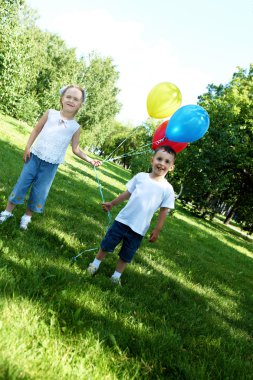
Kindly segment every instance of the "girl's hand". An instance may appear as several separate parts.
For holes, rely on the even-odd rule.
[[[102,203],[102,207],[105,212],[109,212],[112,208],[113,206],[111,202],[104,202],[106,203]]]
[[[23,159],[26,164],[28,158],[29,161],[30,157],[30,149],[26,148],[23,155]]]
[[[93,160],[89,163],[92,163],[90,164],[96,167],[100,166],[102,163],[101,161],[97,160]]]

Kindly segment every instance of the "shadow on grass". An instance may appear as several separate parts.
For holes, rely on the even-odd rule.
[[[245,357],[250,350],[251,342],[246,340],[245,335],[250,336],[252,328],[249,316],[248,295],[242,295],[240,283],[243,279],[245,288],[252,288],[252,278],[238,278],[238,268],[246,273],[252,272],[252,260],[216,237],[214,226],[200,223],[201,229],[175,216],[169,220],[155,248],[156,256],[154,260],[150,260],[150,246],[145,241],[133,265],[129,267],[123,277],[123,288],[115,288],[108,279],[114,269],[116,257],[112,256],[104,263],[98,275],[93,278],[88,277],[83,271],[95,254],[88,253],[76,266],[70,266],[68,260],[79,251],[81,240],[93,245],[99,243],[98,238],[104,234],[101,218],[102,211],[92,185],[83,183],[74,178],[69,179],[63,172],[58,172],[49,196],[45,217],[35,216],[31,228],[25,233],[18,230],[18,223],[22,208],[16,212],[16,217],[0,227],[2,277],[0,284],[2,300],[22,297],[40,303],[45,312],[45,322],[50,329],[50,322],[53,312],[62,334],[78,336],[90,331],[114,352],[124,352],[144,363],[148,364],[148,378],[190,379],[195,370],[195,378],[200,378],[200,374],[203,370],[206,378],[239,378],[245,371]],[[231,316],[225,307],[216,308],[219,304],[208,294],[208,287],[216,294],[236,303],[237,317]],[[12,157],[18,158],[20,152],[9,147]],[[210,339],[217,343],[213,350],[209,346]],[[110,192],[115,193],[115,187],[107,185]],[[234,246],[238,245],[236,238],[232,237]],[[239,328],[243,334],[234,334]],[[75,166],[70,166],[71,170],[76,171]],[[86,174],[87,179],[93,179],[90,175]],[[76,229],[78,224],[78,237]]]
[[[239,375],[241,368],[233,363],[234,358],[242,348],[248,348],[244,338],[232,337],[231,328],[238,328],[233,320],[225,319],[229,326],[224,325],[224,315],[212,307],[205,297],[188,288],[176,280],[150,267],[153,271],[150,275],[137,273],[130,269],[126,278],[128,285],[122,288],[115,288],[106,277],[111,266],[105,264],[100,273],[93,278],[88,277],[76,267],[58,267],[64,260],[55,255],[55,262],[48,263],[54,258],[46,252],[36,252],[26,258],[16,252],[13,259],[1,257],[1,267],[8,269],[9,275],[7,281],[0,281],[1,297],[5,298],[22,297],[40,303],[47,315],[45,322],[50,327],[52,312],[60,329],[64,327],[68,336],[83,334],[92,331],[102,342],[113,351],[121,351],[126,352],[128,356],[137,358],[141,361],[148,362],[151,367],[147,377],[168,376],[175,379],[189,378],[195,356],[199,350],[193,343],[206,336],[207,339],[222,339],[220,348],[230,367],[231,373]],[[206,365],[205,374],[212,373],[212,377],[218,376],[220,365],[216,350],[208,354],[209,361]],[[96,310],[90,306],[90,299],[98,304],[102,304],[103,308]],[[145,258],[140,257],[138,261],[147,266]],[[28,265],[32,258],[33,266]],[[202,350],[206,342],[202,341]],[[214,361],[218,366],[213,367]],[[20,257],[19,263],[16,256]]]
[[[228,234],[229,234],[236,237],[236,238],[240,238],[253,243],[252,236],[248,236],[245,232],[237,230],[232,228],[228,225],[228,226],[223,223],[222,224],[222,219],[219,218],[219,215],[216,215],[214,219],[212,221],[198,217],[186,206],[184,208],[181,204],[177,207],[190,217],[195,219],[199,221],[200,223],[204,223],[209,224],[211,228],[215,228],[223,233]],[[239,225],[236,227],[240,228]],[[216,219],[218,220],[216,222],[215,218]],[[233,225],[233,223],[230,224]]]

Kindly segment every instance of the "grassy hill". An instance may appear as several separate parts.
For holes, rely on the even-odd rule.
[[[35,215],[28,231],[21,231],[18,224],[26,206],[20,206],[15,209],[15,217],[0,226],[0,379],[93,379],[198,379],[253,379],[253,257],[252,242],[243,236],[221,224],[195,219],[178,204],[175,214],[169,216],[158,241],[151,245],[146,237],[134,261],[122,276],[122,287],[116,287],[108,280],[115,267],[117,253],[110,256],[93,279],[84,272],[96,251],[85,252],[74,265],[70,265],[71,258],[84,250],[98,247],[108,225],[107,215],[100,209],[101,198],[94,170],[69,152],[65,164],[60,166],[48,199],[44,215]],[[4,208],[9,194],[22,168],[22,153],[31,128],[9,117],[0,115],[0,208]],[[106,163],[97,170],[106,201],[125,189],[124,185],[131,176],[131,172],[111,163]],[[112,213],[114,217],[122,206],[118,206]]]

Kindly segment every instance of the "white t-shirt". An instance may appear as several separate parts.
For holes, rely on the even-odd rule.
[[[175,197],[173,188],[165,178],[164,181],[160,182],[151,179],[149,173],[145,173],[141,172],[133,177],[126,185],[127,189],[131,194],[131,196],[127,204],[119,213],[115,219],[116,220],[124,224],[129,226],[132,230],[141,235],[144,236],[148,229],[152,218],[155,212],[162,207],[173,209],[174,205]]]
[[[60,112],[52,109],[50,109],[48,114],[48,118],[44,126],[35,141],[32,147],[31,152],[41,159],[47,162],[54,164],[59,164],[64,162],[64,159],[67,148],[74,134],[81,126],[74,120],[66,120],[61,117]]]

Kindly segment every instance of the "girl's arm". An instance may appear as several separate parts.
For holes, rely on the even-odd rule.
[[[156,241],[163,226],[166,219],[166,217],[168,213],[169,209],[164,207],[161,207],[160,210],[157,221],[157,224],[155,228],[151,233],[149,240],[149,242],[154,242]]]
[[[132,194],[128,191],[126,191],[120,194],[120,195],[110,202],[108,202],[102,203],[103,210],[107,212],[111,210],[113,206],[117,205],[124,201],[129,199],[131,195]]]
[[[32,131],[29,138],[24,151],[23,158],[24,162],[26,162],[27,158],[30,159],[30,149],[33,143],[43,128],[47,120],[48,116],[48,111],[45,112],[45,113],[39,120]]]
[[[101,161],[97,160],[94,160],[88,156],[81,150],[79,146],[80,132],[80,127],[75,133],[72,138],[72,150],[74,154],[78,156],[78,157],[91,164],[91,165],[96,167],[102,164]]]

